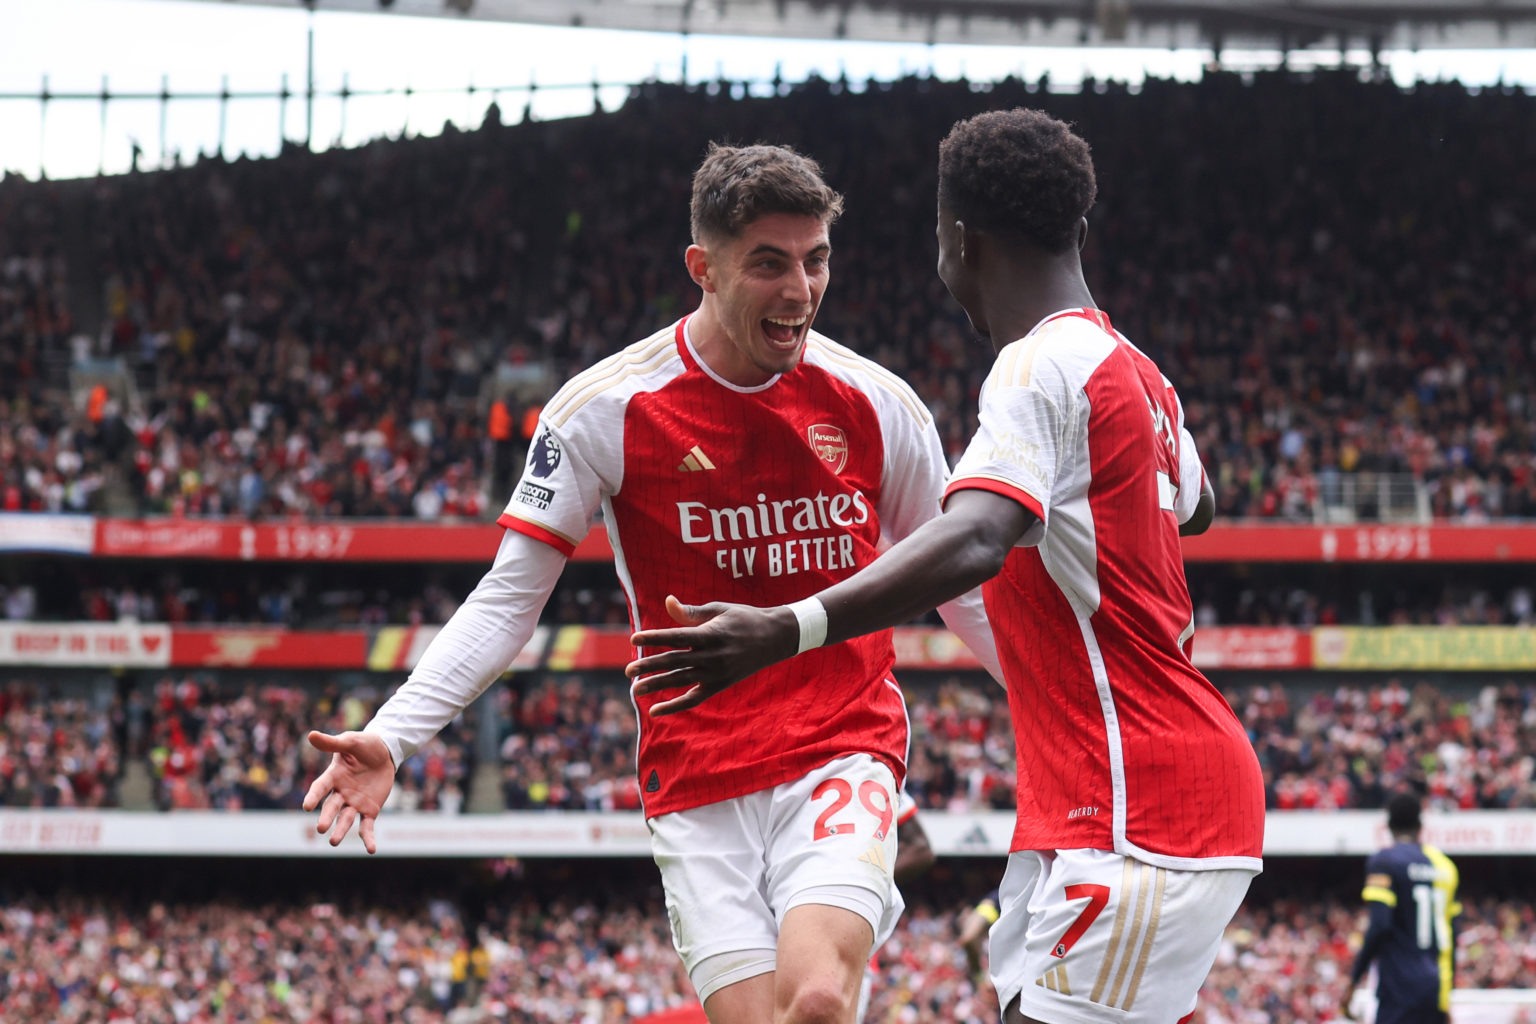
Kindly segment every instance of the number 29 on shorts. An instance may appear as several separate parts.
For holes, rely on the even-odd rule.
[[[815,819],[812,838],[815,842],[833,836],[851,835],[857,833],[857,821],[833,822],[832,818],[844,810],[853,800],[854,788],[846,779],[834,777],[824,780],[815,787],[811,798],[814,803],[828,794],[834,795],[832,801]],[[859,784],[858,793],[860,805],[879,821],[873,835],[877,841],[883,841],[891,828],[894,818],[894,805],[886,788],[874,780],[866,779]]]

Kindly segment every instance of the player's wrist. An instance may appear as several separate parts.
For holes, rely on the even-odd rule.
[[[812,596],[790,604],[786,607],[794,614],[798,629],[798,641],[796,655],[822,646],[825,642],[827,634],[827,615],[824,607],[818,598]]]

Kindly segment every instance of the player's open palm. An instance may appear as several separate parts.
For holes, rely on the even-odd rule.
[[[318,750],[332,754],[331,763],[309,788],[302,805],[305,811],[321,808],[316,830],[322,835],[329,832],[331,846],[339,845],[355,823],[359,823],[359,834],[369,854],[376,853],[374,823],[392,787],[395,768],[387,747],[379,736],[369,733],[349,731],[334,735],[311,730],[307,740]]]

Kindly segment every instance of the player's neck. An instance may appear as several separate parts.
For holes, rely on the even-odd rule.
[[[688,318],[686,329],[687,338],[697,358],[702,362],[718,377],[739,387],[751,388],[766,384],[774,375],[752,364],[732,340],[714,305],[706,295],[698,310]]]
[[[1066,309],[1097,307],[1084,279],[1077,256],[1074,250],[1070,255],[1045,259],[1023,259],[999,264],[981,289],[985,318],[995,347],[998,351],[1015,340],[1023,337],[1045,318]]]

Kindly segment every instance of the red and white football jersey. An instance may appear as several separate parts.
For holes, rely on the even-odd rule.
[[[980,395],[980,428],[958,464],[945,494],[974,487],[1012,497],[1040,518],[983,591],[1007,682],[1018,759],[1016,850],[1088,848],[1110,850],[1168,868],[1260,868],[1265,799],[1258,761],[1243,729],[1224,698],[1189,660],[1193,621],[1177,527],[1194,513],[1204,474],[1176,392],[1152,361],[1116,332],[1101,311],[1071,310],[1053,315],[1001,351]]]
[[[663,602],[670,592],[686,603],[720,600],[767,606],[797,601],[851,575],[874,559],[883,531],[898,540],[937,514],[947,469],[930,413],[907,385],[888,371],[812,331],[799,367],[753,389],[732,385],[700,362],[686,335],[686,319],[573,377],[545,407],[522,479],[499,522],[570,553],[600,509],[636,629],[673,626]],[[866,752],[887,764],[899,782],[904,776],[908,729],[904,699],[891,674],[894,658],[889,630],[811,651],[764,670],[687,712],[654,720],[645,712],[663,696],[640,698],[638,772],[647,817],[703,805],[789,782],[846,753]]]

